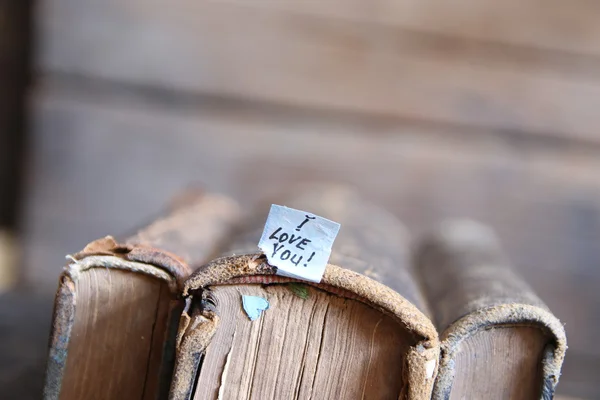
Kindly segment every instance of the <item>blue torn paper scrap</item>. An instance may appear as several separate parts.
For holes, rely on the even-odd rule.
[[[268,301],[264,298],[255,296],[243,295],[242,298],[243,308],[246,313],[251,321],[258,319],[263,311],[267,310],[270,306]]]

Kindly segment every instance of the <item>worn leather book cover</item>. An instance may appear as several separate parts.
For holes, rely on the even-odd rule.
[[[170,396],[173,400],[217,398],[222,399],[254,398],[267,399],[309,398],[370,399],[430,399],[437,368],[439,346],[437,333],[429,318],[417,284],[410,271],[408,260],[407,232],[394,216],[364,200],[353,191],[337,186],[321,186],[301,189],[272,202],[307,211],[340,223],[341,228],[335,242],[329,263],[319,284],[277,275],[277,270],[257,248],[268,209],[258,210],[245,227],[224,249],[226,255],[202,266],[185,282],[183,292],[186,302],[177,339],[175,369]],[[253,321],[245,311],[245,300],[248,296],[263,300],[262,313]]]
[[[44,396],[49,399],[127,398],[188,400],[254,398],[433,399],[489,398],[511,399],[552,398],[566,349],[565,329],[519,277],[512,272],[493,233],[482,225],[468,221],[448,223],[422,241],[415,254],[416,272],[411,268],[407,232],[397,218],[342,185],[311,185],[273,199],[247,216],[241,225],[239,207],[225,197],[208,194],[183,202],[171,215],[156,221],[121,243],[109,236],[91,243],[81,252],[71,255],[60,280],[55,307]],[[342,223],[322,279],[317,283],[281,275],[257,247],[271,201]]]
[[[109,236],[92,242],[80,252],[68,256],[68,263],[59,279],[51,331],[44,395],[44,399],[151,399],[166,398],[171,379],[174,358],[173,349],[178,322],[183,306],[180,294],[184,281],[195,267],[214,257],[216,248],[228,235],[239,216],[238,206],[228,198],[213,194],[201,194],[185,198],[169,215],[152,223],[131,237],[120,242]]]
[[[416,252],[416,262],[426,296],[429,302],[441,339],[441,356],[438,376],[432,398],[437,400],[470,398],[477,399],[552,399],[567,347],[564,327],[524,281],[512,271],[495,235],[489,228],[473,221],[450,221],[443,224],[420,243]]]

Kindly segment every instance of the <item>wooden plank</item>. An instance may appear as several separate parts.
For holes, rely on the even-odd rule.
[[[489,1],[476,6],[475,0],[463,0],[455,11],[449,11],[454,5],[435,0],[422,3],[406,0],[397,4],[384,0],[370,7],[357,1],[345,8],[338,1],[281,3],[201,2],[182,1],[176,7],[156,2],[81,2],[70,0],[53,0],[44,5],[40,14],[40,69],[47,71],[83,75],[186,92],[198,92],[321,108],[381,114],[466,126],[530,132],[553,136],[564,136],[599,142],[597,127],[600,123],[600,84],[595,51],[588,51],[591,46],[600,46],[594,17],[597,5],[579,0],[557,8],[532,0],[522,6],[516,0],[496,5]],[[510,43],[547,46],[565,31],[559,50],[587,53],[590,57],[525,49],[512,49]],[[485,40],[503,40],[504,36],[486,38],[487,31],[504,32],[517,37],[506,46],[486,45]],[[446,35],[454,35],[456,39],[435,36],[435,25]],[[447,24],[435,24],[448,13]],[[566,26],[554,30],[557,21],[563,21]],[[586,48],[578,50],[576,43],[588,43]],[[494,30],[490,19],[503,26]],[[490,16],[480,16],[487,5]],[[582,42],[576,30],[588,39]],[[530,28],[524,27],[523,21],[531,22]],[[470,25],[463,17],[476,21]]]
[[[327,0],[315,1],[279,0],[256,0],[250,3],[239,0],[222,0],[218,4],[248,9],[277,10],[296,15],[310,15],[319,17],[385,25],[427,34],[433,34],[510,46],[520,46],[596,57],[600,55],[599,29],[597,25],[597,16],[600,11],[600,4],[593,0],[573,0],[566,3],[560,0],[507,0],[502,2],[469,0],[457,0],[450,3],[443,0]],[[51,24],[55,17],[81,17],[95,13],[98,19],[110,18],[119,25],[127,21],[147,24],[165,18],[165,14],[185,14],[196,19],[206,9],[208,1],[195,2],[188,0],[179,1],[175,8],[157,0],[131,0],[126,4],[113,0],[105,1],[100,5],[90,1],[51,0],[40,5],[39,22],[44,25]],[[70,22],[85,27],[79,21]],[[165,28],[157,23],[156,29]]]
[[[503,2],[474,0],[458,0],[450,2],[442,0],[375,0],[371,1],[357,0],[350,1],[346,0],[301,1],[291,0],[258,0],[252,2],[251,6],[275,9],[282,9],[286,11],[389,25],[418,32],[427,33],[512,46],[523,46],[561,52],[594,56],[600,55],[600,41],[598,35],[597,17],[600,12],[600,4],[593,0],[577,0],[566,3],[560,0],[507,0]],[[248,5],[248,3],[240,0],[228,0],[230,4]]]
[[[410,126],[398,121],[303,113],[259,106],[183,105],[170,109],[164,104],[135,97],[55,91],[41,94],[35,104],[35,144],[25,223],[27,282],[41,289],[53,290],[65,254],[78,250],[90,239],[111,233],[123,232],[153,218],[173,194],[192,182],[229,194],[248,204],[269,193],[280,191],[283,186],[316,179],[350,183],[397,214],[416,235],[446,217],[471,217],[495,227],[517,267],[558,317],[566,323],[571,353],[600,354],[594,343],[600,332],[596,317],[600,302],[597,290],[600,284],[599,262],[600,220],[600,160],[597,149],[581,146],[525,141],[484,132],[464,133]]]

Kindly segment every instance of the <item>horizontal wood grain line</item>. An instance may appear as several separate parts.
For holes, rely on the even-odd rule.
[[[499,2],[488,0],[458,0],[450,2],[443,0],[379,0],[367,1],[327,0],[307,1],[285,0],[255,0],[251,2],[240,0],[221,0],[222,3],[281,10],[297,13],[373,23],[414,30],[421,33],[431,33],[464,39],[478,40],[557,51],[571,52],[589,55],[600,55],[599,30],[596,17],[600,12],[600,4],[593,0],[576,0],[566,3],[560,0],[510,0]],[[194,10],[186,5],[186,11]]]
[[[39,36],[41,43],[40,68],[44,70],[70,73],[186,91],[326,109],[371,113],[485,128],[565,136],[593,141],[598,140],[597,128],[600,124],[600,82],[592,72],[580,75],[547,67],[548,63],[522,51],[521,58],[527,62],[497,62],[503,51],[478,50],[487,46],[451,46],[426,39],[414,40],[381,24],[293,12],[275,7],[244,7],[237,3],[203,2],[168,8],[151,4],[147,7],[137,7],[135,3],[126,7],[110,3],[93,6],[64,0],[54,9],[46,7]],[[566,58],[564,64],[581,64]],[[535,65],[535,68],[523,68],[518,65]]]
[[[122,232],[148,218],[164,207],[170,196],[192,183],[201,183],[204,188],[232,195],[248,205],[287,186],[315,180],[340,182],[353,185],[399,216],[415,235],[446,217],[470,217],[491,225],[498,231],[515,265],[553,311],[567,324],[570,346],[576,351],[600,354],[593,344],[600,331],[592,317],[600,301],[593,291],[600,281],[596,266],[600,255],[597,244],[600,237],[600,158],[594,153],[565,148],[520,148],[494,136],[449,134],[445,130],[397,124],[356,123],[340,118],[299,117],[292,113],[274,116],[270,110],[251,110],[211,107],[170,108],[125,97],[47,91],[38,94],[33,101],[34,129],[31,174],[24,228],[26,276],[28,282],[55,286],[55,276],[67,253],[78,250],[87,241],[107,234]]]
[[[179,14],[194,18],[209,6],[275,11],[287,14],[294,14],[375,24],[406,29],[426,34],[434,34],[458,38],[534,48],[585,55],[600,56],[599,29],[596,16],[600,14],[600,4],[594,0],[573,0],[566,2],[559,0],[508,0],[501,2],[489,0],[457,0],[450,2],[443,0],[310,0],[306,1],[288,0],[225,0],[201,1],[181,0],[175,6],[156,0],[131,0],[126,3],[110,0],[98,4],[88,1],[62,0],[50,0],[40,4],[38,21],[44,26],[58,16],[73,25],[86,26],[76,21],[91,15],[100,20],[109,19],[115,24],[126,22],[142,23],[157,22],[156,28],[161,29],[160,21],[165,22],[172,15]]]
[[[161,109],[168,113],[182,114],[195,113],[200,109],[205,113],[214,112],[221,115],[224,111],[274,120],[285,120],[291,123],[301,123],[308,120],[317,120],[324,124],[332,123],[358,126],[364,128],[371,135],[381,135],[398,134],[394,127],[400,126],[425,133],[438,132],[458,138],[468,139],[493,137],[521,153],[529,151],[577,151],[582,154],[600,154],[600,136],[590,138],[569,136],[558,132],[534,132],[499,128],[491,129],[475,125],[456,123],[444,123],[429,119],[420,119],[380,113],[317,108],[306,105],[299,106],[265,100],[251,101],[243,98],[201,93],[151,85],[136,84],[129,81],[123,81],[58,72],[49,72],[39,75],[36,96],[49,94],[74,98],[80,98],[85,101],[119,104],[136,108],[140,106]]]

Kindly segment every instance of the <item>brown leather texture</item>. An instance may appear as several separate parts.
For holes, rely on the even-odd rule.
[[[68,352],[68,345],[74,316],[75,300],[75,289],[74,284],[68,276],[61,276],[58,290],[56,294],[52,323],[51,332],[49,339],[49,353],[46,368],[46,373],[43,394],[43,399],[58,399],[60,394],[62,380]]]
[[[240,209],[236,202],[226,196],[210,193],[191,194],[187,192],[174,200],[175,209],[168,215],[153,222],[124,241],[130,245],[143,245],[161,249],[161,251],[175,255],[194,269],[216,255],[215,253],[225,239],[232,231],[239,221],[240,215]],[[138,255],[138,257],[148,257],[147,253]]]
[[[191,269],[185,261],[175,254],[143,244],[134,245],[117,243],[113,237],[109,236],[90,242],[82,251],[70,256],[72,263],[70,263],[64,272],[72,276],[89,268],[102,267],[117,267],[151,275],[169,281],[174,279],[177,286],[181,286],[183,282],[191,273]]]
[[[268,204],[275,203],[310,212],[341,223],[341,228],[334,244],[332,254],[321,283],[313,286],[339,295],[357,299],[396,318],[415,338],[415,344],[407,356],[408,370],[404,379],[408,388],[407,397],[413,399],[429,399],[437,367],[433,370],[433,375],[429,376],[426,366],[437,362],[439,355],[439,345],[437,332],[427,315],[426,307],[408,263],[408,236],[402,224],[392,215],[367,201],[347,187],[334,185],[310,185],[264,202],[265,206],[254,213],[240,231],[222,251],[228,255],[214,260],[208,264],[199,268],[185,283],[183,293],[191,304],[191,298],[200,299],[205,295],[203,289],[216,285],[251,281],[256,282],[271,283],[283,279],[275,275],[277,269],[268,264],[265,256],[256,250],[268,211]],[[219,324],[217,310],[209,306],[202,310],[188,308],[182,317],[179,334],[176,364],[170,399],[187,399],[192,393],[196,372],[203,354]]]
[[[454,357],[462,341],[480,331],[496,326],[511,325],[536,327],[543,331],[548,341],[541,366],[543,378],[540,392],[543,400],[552,399],[567,348],[564,327],[522,279],[513,272],[495,234],[489,228],[474,221],[461,220],[446,222],[422,241],[416,250],[415,261],[442,341],[442,356],[433,394],[434,400],[447,399],[450,395],[454,373]]]
[[[165,281],[174,297],[178,297],[180,284],[190,273],[189,267],[176,257],[156,249],[142,246],[119,245],[113,238],[109,236],[90,243],[83,251],[71,256],[71,262],[66,267],[60,278],[59,286],[56,297],[49,346],[49,353],[44,391],[44,399],[59,399],[62,381],[68,355],[68,348],[77,299],[76,282],[81,274],[92,268],[98,268],[121,269],[143,274]],[[139,259],[146,260],[140,263]]]
[[[69,262],[61,275],[55,302],[51,331],[44,394],[44,399],[58,399],[68,354],[68,347],[73,318],[77,301],[76,282],[80,275],[92,268],[104,268],[124,270],[146,275],[166,282],[174,299],[179,298],[183,283],[192,271],[190,264],[197,264],[208,261],[220,243],[228,234],[238,221],[239,209],[236,203],[224,196],[204,193],[182,202],[178,202],[178,206],[168,215],[152,223],[121,244],[109,236],[91,242],[80,252],[67,256]]]
[[[356,272],[329,263],[326,268],[321,284],[312,284],[321,289],[340,295],[357,299],[379,310],[396,318],[414,337],[416,342],[407,355],[407,362],[410,366],[405,378],[408,399],[429,399],[435,374],[428,376],[426,365],[433,360],[437,362],[439,355],[439,344],[436,330],[428,317],[418,310],[416,306],[388,287]],[[204,322],[189,324],[193,317],[184,313],[180,327],[176,363],[170,399],[187,399],[192,393],[198,363],[218,326],[218,313],[213,309],[208,309],[200,315],[195,317]],[[276,268],[269,265],[264,255],[259,253],[219,258],[202,267],[191,276],[184,285],[184,296],[203,297],[202,289],[215,285],[244,281],[242,278],[264,276],[264,283],[272,283]]]
[[[341,228],[335,240],[329,262],[359,273],[384,284],[399,293],[418,308],[422,313],[428,314],[425,302],[413,273],[410,262],[409,233],[399,219],[385,209],[373,203],[352,188],[341,184],[313,183],[298,186],[294,190],[285,192],[267,199],[263,203],[247,221],[235,239],[223,249],[223,255],[252,253],[257,251],[257,247],[269,209],[269,204],[274,203],[309,212],[340,223]]]

